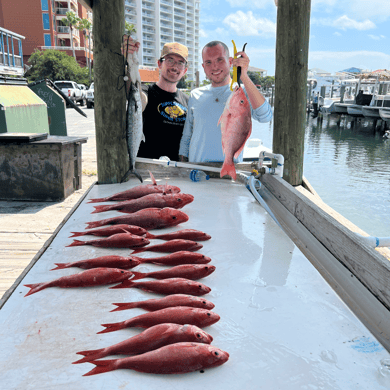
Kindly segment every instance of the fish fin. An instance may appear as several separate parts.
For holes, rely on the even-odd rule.
[[[117,285],[110,287],[110,289],[124,288],[128,288],[133,287],[133,282],[129,280],[126,280]]]
[[[109,324],[102,324],[106,329],[103,330],[99,332],[96,333],[98,334],[112,332],[114,331],[123,329],[127,327],[126,325],[126,321],[122,321],[122,322],[113,323]]]
[[[146,232],[146,234],[144,236],[145,238],[152,239],[156,238],[156,236],[148,232]]]
[[[153,185],[157,185],[157,183],[154,177],[154,176],[151,171],[148,171],[150,175]]]
[[[110,360],[100,360],[90,361],[89,363],[95,364],[97,366],[94,368],[82,376],[87,376],[94,375],[106,372],[112,371],[116,368],[114,368],[114,363],[117,359],[112,359]]]
[[[72,263],[54,263],[57,267],[50,270],[64,269],[69,267],[67,266]]]
[[[25,286],[31,289],[30,290],[25,296],[25,297],[40,291],[44,289],[46,287],[42,287],[46,284],[44,283],[38,283],[34,284],[27,284],[23,286]]]
[[[104,226],[105,225],[104,221],[102,224],[102,221],[94,221],[92,222],[87,222],[87,226],[86,229],[90,229],[92,228]]]
[[[137,303],[132,302],[130,303],[114,303],[112,304],[118,306],[114,309],[110,311],[110,312],[126,310],[130,309],[135,308],[137,307]]]
[[[220,176],[221,178],[226,175],[229,175],[234,181],[236,178],[236,172],[235,167],[233,162],[228,162],[225,160],[222,166],[221,173],[220,171]]]
[[[100,349],[94,350],[90,350],[78,352],[76,353],[85,357],[81,359],[71,363],[73,364],[77,364],[91,361],[92,360],[100,359],[101,358],[107,356],[102,352],[106,349],[104,348]]]
[[[141,176],[135,169],[136,168],[130,168],[125,174],[122,178],[120,182],[122,184],[124,182],[128,181],[129,177],[131,173],[135,175],[140,181],[142,184],[143,182],[143,180]]]
[[[90,214],[97,213],[108,211],[110,210],[111,205],[99,205],[97,206],[92,206],[96,209]]]
[[[69,238],[82,236],[88,234],[88,232],[71,232],[72,234],[73,235],[69,237]]]
[[[71,244],[66,246],[67,247],[78,246],[87,245],[87,242],[79,240],[74,240],[72,244],[71,242]]]

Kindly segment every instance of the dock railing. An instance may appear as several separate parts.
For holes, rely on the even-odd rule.
[[[26,38],[23,36],[0,27],[0,75],[17,75],[22,76],[24,73],[23,61],[22,40]]]

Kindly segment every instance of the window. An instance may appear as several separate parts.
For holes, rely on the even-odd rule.
[[[44,30],[50,30],[50,23],[49,14],[45,13],[42,14],[43,20],[43,26]]]
[[[51,35],[49,34],[44,34],[44,38],[45,46],[51,46]]]
[[[48,0],[41,0],[41,3],[42,11],[47,11],[49,10],[48,5]]]

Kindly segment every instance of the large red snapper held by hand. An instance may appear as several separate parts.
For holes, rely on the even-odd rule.
[[[220,320],[220,316],[214,312],[204,309],[189,307],[183,307],[180,306],[176,307],[172,307],[139,315],[130,319],[120,322],[108,324],[102,324],[106,329],[99,332],[97,334],[107,333],[131,327],[149,328],[150,327],[158,324],[165,323],[188,324],[195,325],[201,328],[210,326]]]
[[[233,158],[238,158],[245,145],[245,143],[251,135],[252,125],[250,104],[242,88],[237,86],[236,88],[227,101],[223,112],[217,124],[221,124],[222,142],[222,147],[225,158],[220,175],[221,178],[226,175],[231,176],[235,181],[236,177],[236,173]]]
[[[70,288],[75,287],[87,287],[111,284],[123,281],[133,276],[132,272],[120,269],[110,268],[96,268],[76,274],[62,277],[49,282],[23,285],[30,288],[30,290],[25,296],[33,294],[47,288],[52,287]]]
[[[120,202],[112,205],[104,205],[94,206],[95,210],[91,213],[96,213],[115,210],[124,213],[133,213],[146,208],[162,208],[169,207],[177,209],[180,209],[194,200],[193,195],[187,194],[178,193],[170,194],[160,193],[158,194],[151,194],[137,199]]]
[[[182,374],[219,366],[225,363],[229,358],[229,354],[213,346],[205,344],[183,342],[169,345],[160,348],[140,355],[120,359],[100,360],[90,361],[97,366],[92,370],[83,376],[93,375],[118,369],[131,369],[139,372],[157,374]]]
[[[98,221],[88,222],[87,229],[98,227],[106,225],[125,224],[135,225],[147,229],[157,229],[174,226],[187,221],[189,219],[188,215],[181,211],[171,208],[165,208],[161,209],[157,208],[147,208],[131,214],[118,216]]]
[[[90,245],[98,247],[115,248],[133,248],[147,245],[151,242],[144,237],[131,234],[132,233],[119,233],[108,237],[94,240],[84,241],[79,240],[75,240],[69,245],[67,247],[87,245]]]
[[[213,337],[206,332],[195,325],[185,324],[185,325],[170,323],[165,323],[156,325],[145,330],[141,333],[117,344],[101,349],[77,352],[77,354],[86,356],[72,364],[76,364],[98,359],[112,355],[137,355],[161,348],[163,346],[180,342],[191,342],[209,344],[213,341]]]
[[[163,309],[168,307],[183,306],[193,307],[206,309],[211,310],[216,306],[213,303],[203,298],[198,297],[190,295],[182,294],[173,294],[162,298],[152,299],[147,300],[143,301],[122,303],[112,303],[118,307],[110,311],[119,311],[137,308],[143,309],[149,311],[154,311]]]
[[[210,292],[211,288],[199,282],[198,282],[183,278],[168,278],[168,279],[148,281],[133,282],[129,280],[124,280],[121,284],[111,287],[112,289],[123,288],[138,288],[144,291],[167,295],[174,294],[187,294],[191,295],[200,296],[204,295]]]

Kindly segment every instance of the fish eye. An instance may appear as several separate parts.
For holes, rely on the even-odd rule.
[[[172,216],[173,221],[174,220],[178,218],[176,216]]]
[[[244,101],[242,100],[240,100],[240,104],[244,104]]]
[[[203,304],[206,304],[206,301],[202,301]]]
[[[209,316],[211,316],[211,314],[209,313],[206,314]]]
[[[195,335],[199,338],[201,338],[201,335],[198,333]]]
[[[199,288],[202,288],[202,285],[198,285]]]
[[[124,273],[124,271],[121,271],[121,273]]]
[[[177,198],[177,201],[181,202],[183,200],[181,198]]]
[[[219,354],[216,350],[214,353],[214,355],[219,356]]]

